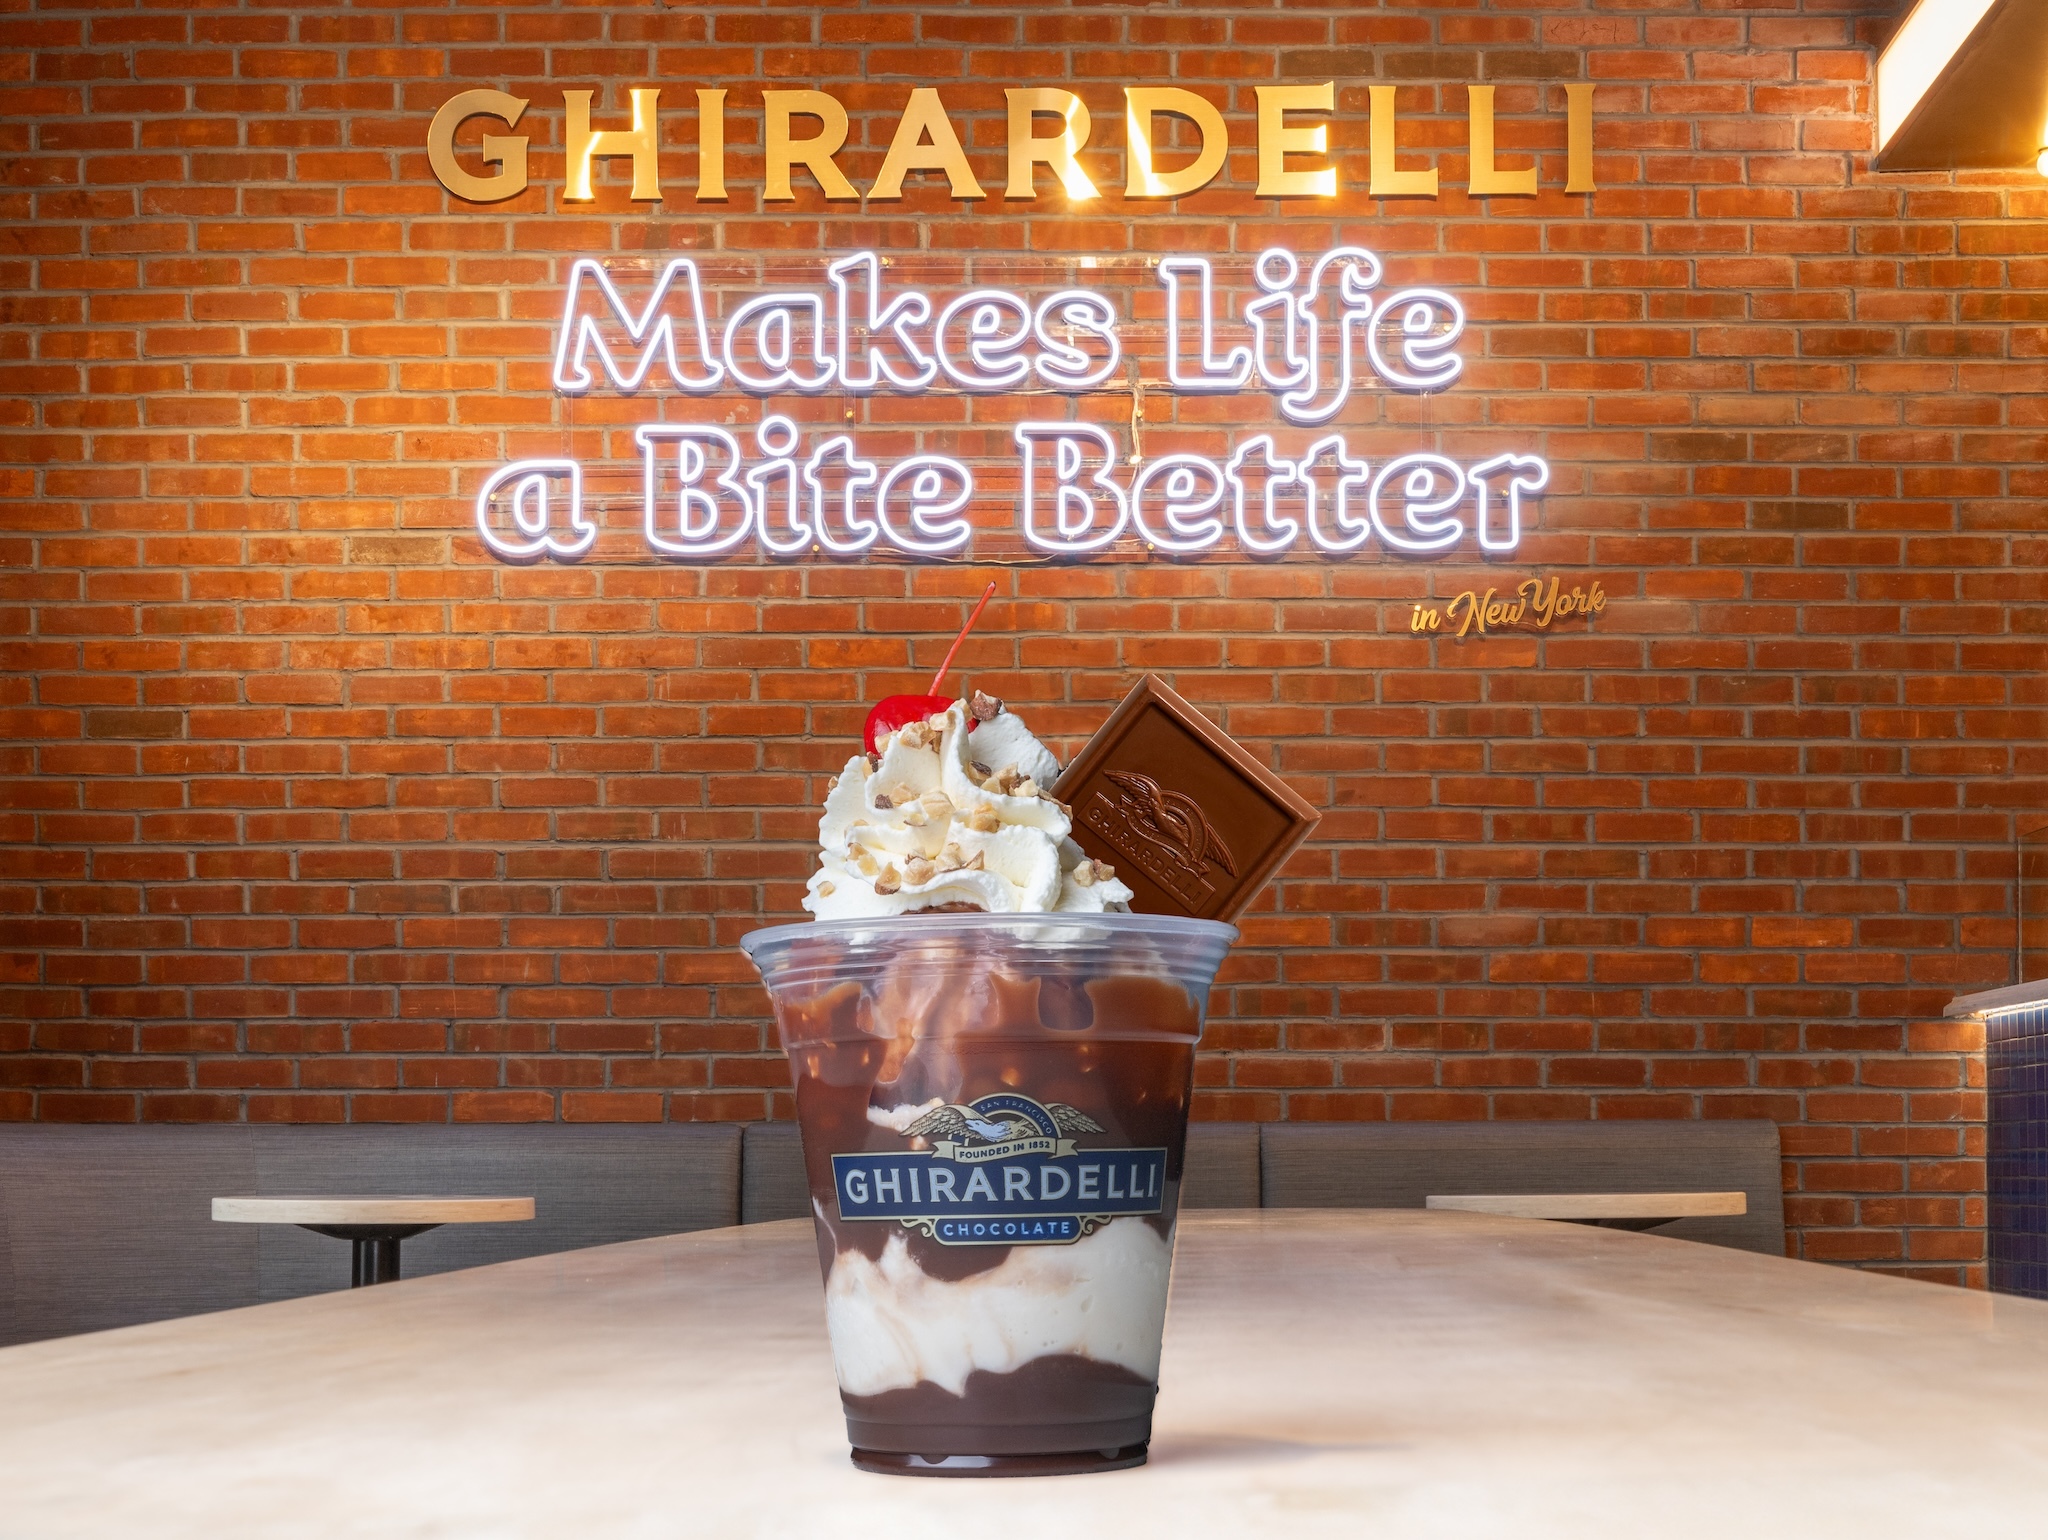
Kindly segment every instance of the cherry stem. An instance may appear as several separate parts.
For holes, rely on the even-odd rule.
[[[997,583],[991,581],[972,611],[945,657],[927,693],[933,696],[937,695],[959,649],[966,639],[982,611],[996,593]]]

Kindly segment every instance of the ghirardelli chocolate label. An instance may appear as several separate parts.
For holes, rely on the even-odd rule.
[[[1109,862],[1134,891],[1133,910],[1231,921],[1243,911],[1319,820],[1315,808],[1154,676],[1144,677],[1060,777],[1055,794],[1074,809],[1073,837],[1091,857]]]
[[[1017,1093],[1000,1093],[966,1104],[945,1104],[926,1113],[904,1129],[905,1138],[926,1141],[929,1149],[832,1155],[839,1218],[900,1223],[947,1245],[1067,1244],[1116,1217],[1161,1213],[1167,1150],[1079,1148],[1078,1140],[1104,1131],[1094,1120],[1065,1103],[1041,1103]]]

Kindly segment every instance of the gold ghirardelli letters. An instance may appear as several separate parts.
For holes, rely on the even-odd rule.
[[[430,165],[444,187],[467,201],[494,202],[517,195],[527,186],[526,137],[485,135],[480,152],[484,164],[500,164],[504,169],[494,177],[471,174],[457,161],[452,143],[458,126],[471,117],[496,117],[509,127],[515,126],[529,105],[528,100],[490,89],[467,90],[449,99],[436,113],[429,126],[427,146]]]
[[[1258,111],[1257,149],[1259,174],[1256,195],[1262,197],[1331,197],[1337,188],[1335,167],[1326,166],[1313,170],[1286,170],[1286,157],[1289,153],[1322,155],[1328,152],[1328,124],[1289,128],[1284,121],[1288,111],[1329,114],[1335,110],[1333,81],[1316,85],[1262,86],[1255,89]]]
[[[1125,87],[1128,173],[1125,196],[1143,198],[1176,198],[1204,188],[1225,165],[1228,145],[1227,127],[1219,110],[1204,97],[1180,87]],[[1154,115],[1163,113],[1183,118],[1196,125],[1202,148],[1190,164],[1167,172],[1156,171],[1153,162],[1155,138]]]
[[[1377,197],[1412,197],[1435,198],[1438,194],[1438,173],[1433,165],[1425,170],[1398,168],[1396,162],[1398,123],[1395,85],[1374,85],[1369,88],[1370,193]]]
[[[793,199],[791,172],[799,164],[807,170],[828,199],[858,200],[859,194],[832,159],[842,146],[849,130],[849,119],[843,104],[826,92],[811,90],[764,90],[764,200],[777,201]],[[819,131],[799,139],[792,136],[792,119],[800,116],[817,121]]]
[[[937,89],[912,88],[873,184],[863,196],[837,164],[850,128],[846,107],[827,91],[808,89],[762,89],[763,201],[794,200],[793,174],[803,172],[830,200],[878,202],[901,199],[904,176],[915,171],[943,173],[954,200],[971,201],[997,196],[979,183]],[[1208,98],[1180,86],[1125,86],[1126,199],[1170,200],[1198,192],[1224,172],[1230,147],[1229,126]],[[1313,162],[1330,154],[1331,123],[1297,120],[1337,111],[1334,81],[1256,87],[1256,196],[1297,199],[1333,198],[1341,188],[1337,167]],[[1078,161],[1093,128],[1089,111],[1073,92],[1053,87],[1008,88],[1007,173],[1000,196],[1009,201],[1036,199],[1036,169],[1044,165],[1071,202],[1097,197],[1097,187]],[[521,194],[528,184],[526,135],[485,134],[478,155],[498,173],[481,175],[464,166],[453,141],[459,127],[471,117],[495,118],[515,128],[530,101],[495,90],[473,88],[451,97],[434,115],[427,134],[428,162],[444,188],[468,202],[496,202]],[[564,90],[565,202],[591,201],[595,161],[630,157],[633,201],[662,199],[658,146],[659,88],[633,88],[629,127],[592,127],[592,90]],[[1421,152],[1400,149],[1395,86],[1369,87],[1369,192],[1372,197],[1438,197],[1438,168],[1411,164]],[[1537,164],[1501,166],[1496,156],[1494,85],[1468,86],[1469,194],[1479,197],[1536,195],[1540,183]],[[693,201],[725,202],[727,89],[697,89],[698,175]],[[1567,193],[1594,192],[1592,83],[1567,83]],[[1192,160],[1162,170],[1154,162],[1159,117],[1191,123],[1201,145]],[[1059,118],[1059,132],[1042,134],[1039,119]]]
[[[1097,189],[1075,157],[1089,139],[1092,123],[1088,109],[1074,93],[1056,88],[1008,88],[1005,93],[1008,106],[1008,173],[1005,198],[1015,200],[1035,198],[1034,164],[1043,161],[1059,179],[1070,200],[1080,201],[1097,197]],[[1062,131],[1055,136],[1037,136],[1035,120],[1038,115],[1057,115],[1062,121]]]
[[[568,201],[592,200],[592,160],[602,157],[630,156],[632,164],[632,197],[637,200],[658,200],[660,196],[656,119],[660,93],[658,89],[635,89],[630,92],[632,123],[629,129],[593,131],[590,124],[591,91],[565,90],[567,175],[564,196]]]

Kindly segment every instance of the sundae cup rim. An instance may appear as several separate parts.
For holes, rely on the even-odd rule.
[[[916,936],[980,930],[1007,931],[1033,927],[1098,936],[1119,934],[1195,942],[1207,940],[1227,947],[1242,935],[1238,927],[1226,922],[1181,916],[1109,912],[1087,913],[1047,911],[999,913],[936,913],[854,917],[829,921],[811,920],[759,928],[740,938],[740,946],[758,965],[761,952],[803,938]]]

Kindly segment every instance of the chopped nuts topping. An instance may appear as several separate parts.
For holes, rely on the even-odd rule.
[[[961,868],[964,863],[963,853],[957,843],[948,842],[944,847],[939,858],[939,869],[944,872]]]
[[[970,713],[977,722],[988,722],[1006,709],[1002,700],[977,690],[973,692],[970,704]]]
[[[902,884],[902,878],[893,864],[883,867],[879,875],[875,877],[873,885],[875,893],[879,895],[886,895],[898,892]]]
[[[932,723],[918,721],[908,724],[897,733],[897,739],[905,748],[920,749],[932,746],[935,738],[934,726],[942,722],[944,718],[938,718]]]
[[[899,782],[875,795],[875,804],[878,809],[897,807],[916,801],[918,794],[907,783]]]
[[[1072,875],[1076,885],[1085,888],[1114,879],[1116,869],[1107,863],[1091,859],[1084,859],[1074,868]]]
[[[950,819],[954,812],[954,804],[942,789],[934,788],[924,794],[920,801],[920,806],[929,817],[935,820],[943,820]]]
[[[910,858],[905,864],[904,879],[913,886],[920,885],[930,881],[937,872],[933,862],[921,856]]]
[[[820,897],[830,897],[836,890],[835,885],[829,881],[825,881],[818,884],[817,893]]]
[[[942,734],[947,718],[945,711],[934,713],[927,718],[925,724],[934,734]]]
[[[984,870],[984,853],[978,850],[964,863],[963,870]]]
[[[904,812],[904,822],[906,826],[914,828],[922,828],[929,824],[930,818],[921,804],[912,804]]]
[[[877,874],[878,866],[871,852],[866,847],[859,847],[855,854],[855,867],[863,875],[872,877]]]
[[[967,821],[968,829],[977,832],[990,833],[998,831],[1001,827],[1001,822],[993,808],[984,805],[976,807],[970,811]]]
[[[1027,776],[1018,782],[1013,791],[1013,795],[1020,797],[1030,797],[1034,798],[1040,796],[1040,790],[1033,779]]]
[[[977,785],[987,781],[993,773],[990,768],[977,760],[970,760],[967,766],[968,772]]]

